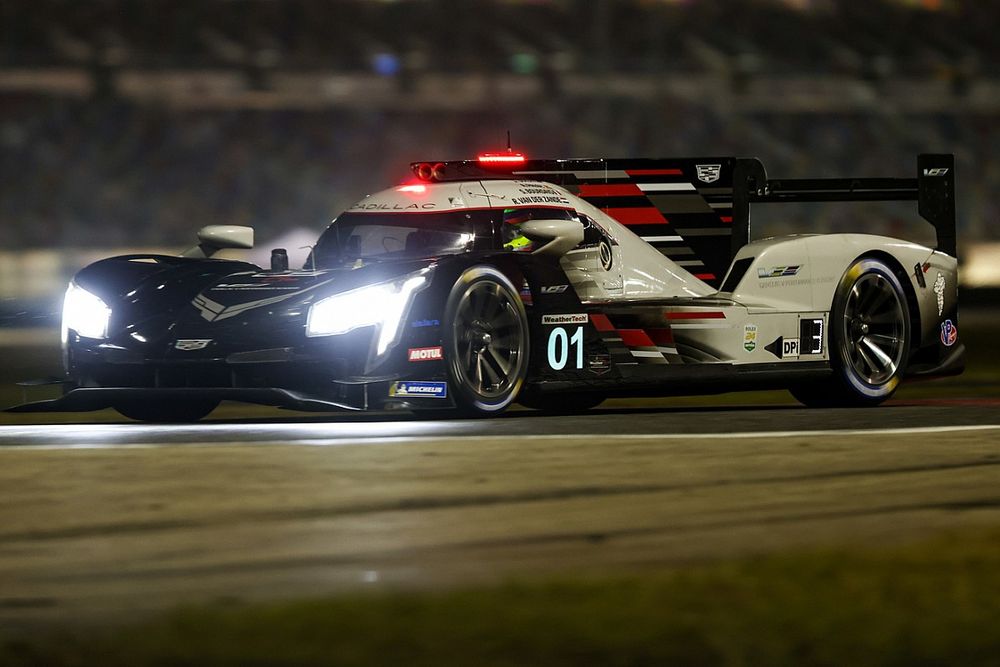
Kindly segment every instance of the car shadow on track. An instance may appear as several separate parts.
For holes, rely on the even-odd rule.
[[[209,420],[213,424],[248,424],[339,423],[424,422],[430,421],[469,422],[489,423],[502,420],[575,419],[598,419],[605,417],[699,414],[743,413],[748,412],[802,411],[809,409],[798,405],[727,405],[723,406],[651,406],[594,408],[580,413],[556,413],[525,409],[514,410],[492,417],[476,417],[458,416],[444,412],[439,416],[426,413],[416,414],[405,411],[391,411],[360,413],[326,413],[305,416],[301,414],[285,417],[244,417]]]

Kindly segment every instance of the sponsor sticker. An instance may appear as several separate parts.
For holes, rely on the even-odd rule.
[[[611,367],[611,359],[610,354],[604,353],[597,353],[589,356],[587,362],[587,367],[589,371],[599,375],[601,375],[609,371]]]
[[[395,382],[390,385],[389,394],[390,397],[412,397],[443,398],[447,398],[447,382],[411,381],[409,382]]]
[[[944,306],[944,294],[946,285],[946,281],[943,275],[939,271],[933,285],[933,290],[936,295],[938,311],[939,318],[943,314]]]
[[[441,346],[436,346],[434,347],[412,348],[408,349],[408,361],[413,362],[439,360],[443,359],[443,350]]]
[[[440,325],[440,321],[436,319],[422,319],[411,322],[411,327],[416,328],[420,328],[438,326]]]
[[[533,298],[530,287],[526,279],[523,282],[523,283],[519,293],[522,303],[527,306],[533,305]]]
[[[610,271],[613,266],[613,253],[610,244],[605,240],[601,240],[598,247],[600,261],[602,268],[606,271]]]
[[[542,286],[540,292],[543,294],[560,294],[566,292],[568,288],[568,284],[562,284],[564,285]]]
[[[718,181],[720,177],[721,168],[721,164],[709,164],[705,165],[696,165],[696,173],[699,180],[706,183],[710,183]]]
[[[766,268],[758,268],[757,272],[759,279],[773,278],[793,276],[797,275],[802,265],[795,265],[793,266],[781,266]]]
[[[949,318],[940,325],[940,339],[943,345],[947,347],[951,347],[957,342],[958,336],[958,332],[957,328]]]
[[[204,349],[213,339],[178,339],[174,344],[175,349],[185,351],[191,351]]]
[[[589,320],[589,316],[585,313],[580,314],[558,314],[542,315],[542,325],[586,324]]]
[[[744,326],[743,345],[744,349],[749,353],[753,352],[756,348],[757,344],[757,336],[758,330],[756,325],[748,324]]]

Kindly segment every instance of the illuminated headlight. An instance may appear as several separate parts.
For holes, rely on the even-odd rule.
[[[107,337],[109,320],[111,315],[111,309],[99,297],[71,282],[65,294],[62,318],[62,338],[65,343],[67,339],[68,330],[73,330],[82,337],[98,339],[103,339]]]
[[[427,274],[409,275],[400,280],[368,286],[326,298],[314,303],[308,313],[306,335],[311,337],[343,334],[362,327],[373,326],[378,328],[376,354],[381,355],[396,341],[401,325],[414,295],[428,284]]]

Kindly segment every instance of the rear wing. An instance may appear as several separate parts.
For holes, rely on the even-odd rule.
[[[516,153],[482,156],[477,160],[413,163],[411,167],[416,178],[430,182],[497,179],[544,181],[560,185],[613,217],[699,279],[718,287],[736,253],[750,241],[750,207],[752,203],[863,201],[917,201],[920,215],[936,228],[938,250],[957,257],[954,191],[954,160],[952,155],[928,154],[918,156],[916,178],[768,179],[763,163],[757,158],[715,157],[649,159],[527,159]]]
[[[750,202],[822,202],[845,201],[917,201],[919,214],[936,229],[937,250],[957,258],[956,220],[954,188],[954,156],[950,154],[920,154],[917,159],[917,178],[838,178],[816,179],[768,179],[762,163],[755,158],[737,160],[737,168],[746,173],[746,182],[747,212]],[[749,216],[746,220],[746,240],[749,240]]]

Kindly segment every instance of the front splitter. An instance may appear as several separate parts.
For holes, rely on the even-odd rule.
[[[305,411],[327,412],[338,410],[363,411],[367,406],[331,400],[291,390],[278,388],[77,388],[56,399],[30,402],[8,408],[4,411],[18,413],[41,412],[81,412],[101,410],[114,407],[117,403],[143,401],[200,400],[235,401]]]

